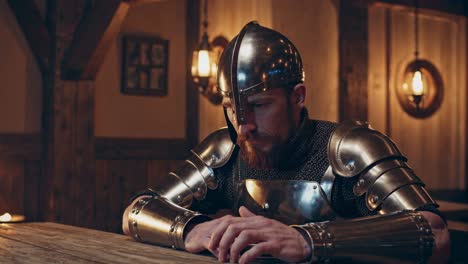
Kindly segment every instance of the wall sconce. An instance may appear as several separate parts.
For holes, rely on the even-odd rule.
[[[208,23],[207,20],[207,1],[205,0],[203,5],[204,11],[203,27],[204,31],[201,42],[198,49],[193,52],[193,56],[191,70],[193,80],[200,92],[202,94],[212,103],[216,105],[220,104],[222,100],[222,96],[220,93],[216,83],[217,65],[221,53],[228,43],[227,39],[221,36],[215,38],[212,43],[209,42],[209,38],[207,32]]]
[[[415,31],[415,59],[407,65],[397,85],[396,92],[399,103],[405,112],[416,118],[425,118],[430,116],[440,107],[443,96],[443,83],[442,78],[436,67],[427,60],[418,59],[419,54],[418,45],[419,45],[418,30],[418,2],[416,0],[414,13],[415,15],[414,25]]]

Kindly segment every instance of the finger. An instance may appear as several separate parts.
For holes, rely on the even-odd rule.
[[[219,256],[220,260],[224,261],[227,259],[227,255],[234,241],[237,240],[238,235],[242,232],[244,232],[248,229],[256,227],[250,222],[246,222],[243,218],[244,222],[234,223],[229,226],[223,234],[218,247],[220,255]],[[232,253],[231,256],[232,258]]]
[[[228,260],[227,259],[229,258],[228,254],[231,247],[232,241],[233,243],[237,236],[242,230],[243,229],[248,227],[246,223],[235,224],[231,223],[226,229],[223,234],[221,234],[218,247],[218,259],[223,262]]]
[[[244,206],[241,206],[239,209],[239,213],[241,217],[248,217],[257,216],[249,210]]]
[[[251,244],[257,243],[263,241],[265,241],[266,238],[263,231],[255,230],[242,230],[233,243],[232,243],[230,251],[230,259],[231,263],[237,262],[239,258],[241,251],[246,248]]]
[[[218,249],[219,242],[221,239],[225,231],[229,226],[233,220],[235,218],[231,216],[226,216],[219,219],[220,220],[212,233],[211,232],[210,241],[208,245],[208,248],[213,251]]]
[[[278,250],[277,246],[275,241],[267,241],[269,242],[265,242],[259,243],[255,245],[250,249],[243,254],[239,260],[239,264],[243,264],[248,263],[254,260],[264,254],[272,254],[272,256],[274,252]]]

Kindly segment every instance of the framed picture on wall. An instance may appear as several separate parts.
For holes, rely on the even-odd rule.
[[[122,52],[121,91],[123,94],[136,95],[163,96],[167,96],[168,69],[169,41],[158,37],[141,36],[131,35],[125,35],[123,38]]]

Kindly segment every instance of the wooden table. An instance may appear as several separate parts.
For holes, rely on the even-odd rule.
[[[147,263],[219,263],[214,257],[192,254],[185,252],[136,242],[127,236],[99,231],[54,223],[18,223],[16,224],[0,224],[0,263],[23,263],[27,264],[34,263],[121,263],[129,264]]]

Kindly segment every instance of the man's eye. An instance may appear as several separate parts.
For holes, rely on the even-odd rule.
[[[267,103],[257,103],[252,105],[254,106],[252,107],[257,108],[262,108],[268,105]]]

